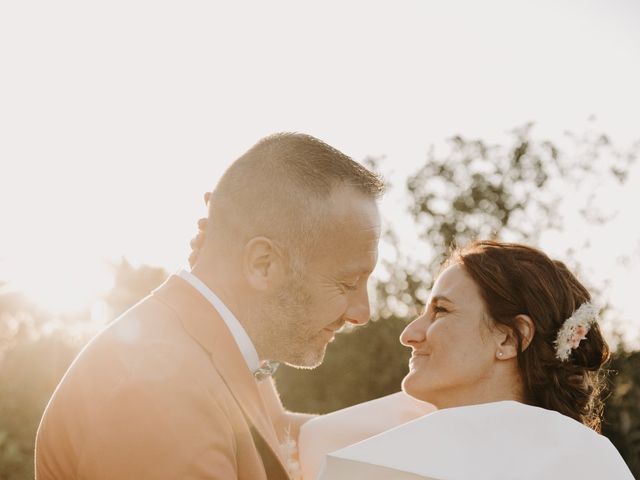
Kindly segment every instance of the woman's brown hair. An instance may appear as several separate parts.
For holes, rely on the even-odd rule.
[[[562,325],[582,304],[591,300],[589,292],[567,268],[562,262],[553,260],[539,250],[524,245],[484,241],[477,241],[464,248],[454,251],[445,264],[460,263],[478,285],[489,315],[496,324],[507,326],[514,334],[518,347],[518,365],[522,377],[527,403],[547,409],[557,411],[599,431],[602,414],[602,393],[604,382],[603,364],[608,360],[610,352],[597,323],[592,326],[585,339],[572,351],[568,360],[562,361],[556,357],[554,342]],[[522,337],[518,328],[516,317],[523,314],[532,318],[535,328],[534,337],[526,349],[522,350]]]

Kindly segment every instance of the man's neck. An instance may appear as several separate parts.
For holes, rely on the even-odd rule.
[[[232,313],[245,330],[260,355],[260,351],[256,342],[253,326],[250,322],[251,317],[249,305],[252,303],[248,298],[249,296],[234,279],[234,274],[223,269],[212,269],[200,267],[196,264],[192,270],[192,274],[202,281],[224,304]]]
[[[196,264],[192,270],[192,274],[199,278],[210,290],[214,292],[227,307],[236,317],[241,324],[243,323],[241,311],[238,308],[238,303],[236,299],[237,291],[232,285],[231,276],[219,271],[213,272],[209,269],[200,267]],[[226,280],[222,281],[223,277]]]

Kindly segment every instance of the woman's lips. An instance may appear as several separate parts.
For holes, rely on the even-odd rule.
[[[418,357],[427,357],[431,354],[425,353],[427,352],[423,352],[417,353],[418,352],[413,352],[411,356],[411,358]]]
[[[411,357],[410,356],[409,364],[412,365],[417,361],[419,361],[425,359],[429,356],[428,354],[424,353],[416,354],[418,353],[413,353]]]

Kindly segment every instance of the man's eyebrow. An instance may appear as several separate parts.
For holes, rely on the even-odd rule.
[[[350,266],[340,269],[338,273],[341,276],[348,276],[359,275],[357,276],[366,275],[371,275],[372,271],[369,266],[361,266],[353,265],[355,266]]]

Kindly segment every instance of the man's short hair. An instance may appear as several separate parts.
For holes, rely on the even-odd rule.
[[[222,177],[212,193],[209,211],[208,236],[224,237],[226,241],[243,243],[256,236],[265,236],[281,244],[287,249],[292,261],[299,259],[312,248],[321,233],[323,216],[327,205],[326,201],[336,188],[344,186],[371,198],[376,199],[384,192],[384,185],[380,177],[338,150],[309,135],[297,133],[277,133],[261,140],[232,164]]]

